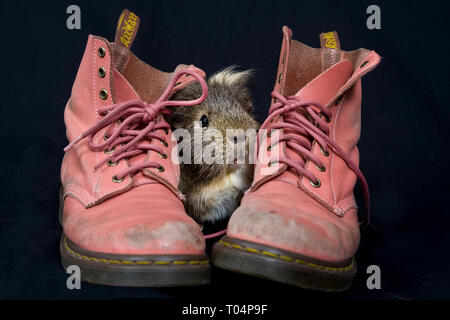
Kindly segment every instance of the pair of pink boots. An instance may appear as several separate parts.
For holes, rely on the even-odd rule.
[[[65,121],[70,144],[66,149],[61,171],[61,221],[64,230],[60,247],[63,266],[80,265],[82,280],[106,285],[158,287],[208,284],[210,280],[210,261],[205,252],[205,240],[200,228],[186,213],[183,206],[183,195],[178,191],[179,167],[172,160],[172,153],[176,154],[177,144],[164,117],[168,106],[195,106],[207,96],[207,88],[203,71],[193,66],[179,65],[173,73],[162,72],[142,62],[129,49],[139,28],[139,17],[125,9],[119,20],[115,42],[109,42],[102,37],[90,36],[65,112]],[[269,115],[259,134],[257,150],[258,156],[253,183],[229,222],[226,235],[213,247],[211,263],[218,267],[311,289],[330,291],[344,290],[350,286],[356,271],[354,256],[359,244],[359,224],[353,190],[357,178],[361,179],[368,198],[367,184],[358,168],[359,153],[356,144],[360,136],[361,77],[374,68],[381,59],[375,52],[366,50],[342,51],[336,32],[321,34],[322,48],[315,49],[291,39],[292,31],[283,26],[283,41]],[[170,96],[194,81],[199,81],[204,94],[195,101],[171,101]]]

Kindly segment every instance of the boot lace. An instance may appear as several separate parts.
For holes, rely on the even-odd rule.
[[[99,109],[99,114],[104,117],[96,124],[87,130],[69,144],[64,150],[66,152],[84,138],[89,137],[88,144],[91,149],[95,151],[100,151],[104,150],[106,154],[111,154],[95,165],[95,169],[107,162],[113,165],[122,159],[136,156],[151,151],[155,151],[162,155],[167,156],[160,145],[155,144],[156,139],[160,141],[167,147],[167,142],[164,135],[159,132],[162,129],[166,131],[170,129],[169,124],[158,121],[157,118],[160,114],[167,114],[171,112],[165,108],[169,106],[193,106],[203,102],[207,95],[208,90],[205,80],[197,73],[193,71],[184,69],[177,73],[170,82],[163,93],[155,103],[149,103],[139,100],[132,100],[103,107]],[[183,101],[167,100],[180,78],[189,75],[195,77],[202,87],[202,95],[196,100]],[[113,180],[120,183],[127,175],[135,173],[145,168],[152,168],[163,169],[159,163],[152,161],[143,161],[131,165],[114,176]],[[105,133],[103,142],[99,143],[94,142],[95,136],[105,128],[108,128]],[[122,147],[116,149],[119,144]],[[151,142],[142,142],[147,140]]]
[[[370,198],[368,184],[364,176],[358,167],[330,137],[330,130],[324,121],[330,122],[332,114],[328,108],[312,101],[307,101],[295,95],[286,97],[274,90],[271,95],[276,101],[269,110],[269,116],[260,128],[269,131],[277,129],[284,129],[285,133],[280,136],[276,142],[271,142],[270,149],[274,144],[284,141],[287,147],[301,155],[304,159],[308,159],[314,163],[320,170],[325,168],[321,160],[312,151],[313,141],[316,141],[320,147],[322,153],[327,157],[330,153],[330,149],[337,155],[343,159],[351,170],[356,174],[361,183],[364,199],[365,217],[362,223],[364,225],[368,224],[370,213]],[[303,176],[310,180],[311,184],[316,187],[320,187],[320,180],[311,172],[305,168],[306,161],[302,162],[291,158],[288,156],[281,156],[269,164],[276,162],[282,163],[294,169],[299,176]],[[282,121],[272,121],[281,115]],[[314,109],[313,106],[319,110]]]

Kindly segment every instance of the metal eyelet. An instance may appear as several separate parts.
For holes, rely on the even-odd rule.
[[[121,179],[117,179],[117,177],[115,174],[112,178],[112,181],[115,183],[120,183],[124,181],[125,179],[125,177],[124,177]]]
[[[106,69],[104,67],[100,67],[98,70],[98,74],[100,78],[104,78],[106,74]]]
[[[105,154],[110,154],[114,152],[115,151],[115,147],[110,150],[106,149],[104,151]]]
[[[159,167],[155,168],[158,172],[164,172],[165,170],[165,169],[161,164]]]
[[[315,182],[312,181],[310,182],[313,187],[318,188],[321,186],[321,181],[318,179],[317,178]]]
[[[272,167],[273,165],[278,163],[278,161],[270,161],[268,164],[269,167]]]
[[[167,159],[168,157],[166,153],[162,153],[158,152],[158,153],[162,159]]]
[[[106,54],[106,50],[105,48],[101,46],[101,47],[98,48],[98,53],[99,57],[103,58],[103,56],[104,58]]]
[[[330,153],[328,150],[326,153],[322,147],[320,147],[320,150],[323,155],[327,157],[331,154]]]
[[[99,95],[102,100],[106,100],[108,97],[108,92],[107,90],[103,88],[103,89],[100,90]]]
[[[107,161],[107,165],[111,167],[117,166],[119,163],[119,161],[115,162],[114,161],[113,163],[111,159]]]
[[[324,120],[328,123],[330,123],[332,120],[332,118],[327,116],[325,113],[321,113],[321,116],[322,114]]]
[[[316,163],[316,168],[321,172],[325,172],[326,171],[326,167],[324,166],[318,166]]]
[[[278,145],[279,141],[274,141],[272,144],[267,147],[267,151],[272,151],[274,147]]]

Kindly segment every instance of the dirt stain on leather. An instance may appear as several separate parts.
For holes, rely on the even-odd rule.
[[[160,227],[156,228],[152,226],[144,224],[138,224],[125,232],[125,236],[128,240],[130,245],[137,248],[141,248],[147,246],[153,246],[159,249],[168,249],[181,246],[186,249],[193,248],[196,250],[203,250],[204,245],[201,233],[192,225],[179,221],[169,221]]]

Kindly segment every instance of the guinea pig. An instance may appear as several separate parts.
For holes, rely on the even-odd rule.
[[[190,142],[190,161],[180,161],[180,178],[179,189],[186,196],[185,207],[187,213],[200,224],[222,222],[231,215],[238,206],[244,193],[252,183],[254,166],[249,160],[253,151],[252,147],[256,138],[256,133],[260,125],[252,116],[253,105],[248,83],[252,76],[252,70],[237,71],[233,65],[218,72],[208,78],[208,96],[202,103],[193,107],[180,107],[172,108],[168,121],[175,133],[180,129],[184,129],[189,132]],[[198,98],[201,94],[201,88],[199,83],[195,83],[175,93],[172,99],[179,100],[192,100]],[[195,160],[209,151],[212,155],[216,152],[222,156],[222,162],[212,163],[200,158],[201,162]],[[238,147],[242,147],[240,154],[245,156],[237,162]],[[211,139],[211,131],[222,137]],[[195,135],[201,133],[200,143],[195,141]]]

